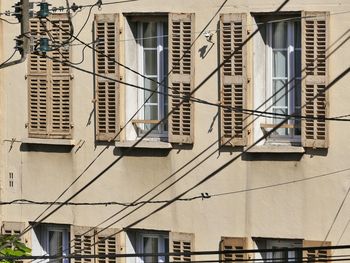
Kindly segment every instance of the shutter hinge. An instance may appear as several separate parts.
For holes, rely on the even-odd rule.
[[[28,75],[26,73],[25,75],[25,80],[29,79],[28,78]]]
[[[121,28],[119,28],[119,34],[122,34],[123,33],[123,29]]]
[[[97,99],[92,99],[92,101],[91,102],[95,104],[97,101]]]
[[[70,74],[70,80],[73,80],[74,79],[74,75],[72,74]]]
[[[249,30],[247,30],[247,35],[250,35],[251,33],[251,31]]]
[[[27,123],[25,123],[25,128],[28,128],[29,124]]]
[[[71,130],[73,127],[74,129],[74,124],[72,122],[70,125]]]
[[[122,80],[123,80],[123,76],[120,76],[119,79]]]

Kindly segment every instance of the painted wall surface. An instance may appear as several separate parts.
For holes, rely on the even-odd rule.
[[[159,201],[170,200],[188,190],[214,171],[234,158],[239,158],[210,178],[181,197],[186,200],[208,192],[211,198],[197,198],[191,201],[177,201],[134,226],[134,228],[164,230],[195,233],[196,250],[213,250],[217,248],[221,236],[282,238],[320,240],[326,239],[340,245],[350,243],[350,229],[347,225],[350,217],[350,197],[342,204],[350,186],[350,170],[348,154],[350,150],[349,122],[329,122],[329,148],[325,151],[307,149],[305,153],[247,153],[231,148],[219,151],[219,137],[218,108],[202,104],[195,104],[195,131],[193,148],[175,147],[170,150],[137,148],[126,156],[121,157],[125,149],[99,144],[94,139],[93,75],[73,69],[73,138],[76,144],[71,148],[63,146],[28,144],[20,142],[29,136],[26,126],[28,120],[27,67],[24,63],[0,70],[0,89],[1,187],[0,196],[2,202],[18,199],[26,199],[36,201],[53,201],[73,182],[77,180],[59,200],[63,201],[74,194],[113,162],[119,158],[101,177],[74,198],[71,202],[118,202],[128,204],[151,190],[154,190],[141,199],[145,200],[172,183],[171,187],[154,199]],[[142,13],[161,12],[194,13],[196,38],[195,47],[195,86],[205,82],[194,96],[215,103],[219,102],[219,72],[205,79],[218,68],[218,29],[219,14],[230,13],[248,13],[247,30],[251,32],[255,26],[251,12],[273,12],[283,4],[281,11],[330,11],[330,34],[329,81],[337,80],[329,91],[329,116],[346,115],[350,114],[348,84],[350,80],[348,72],[350,57],[349,31],[350,19],[350,0],[306,0],[285,1],[277,0],[221,1],[217,0],[141,0],[101,6],[100,10],[95,7],[79,37],[84,43],[92,43],[93,14],[112,13]],[[116,205],[100,206],[65,206],[48,218],[44,222],[85,226],[95,226],[124,207]],[[1,221],[32,222],[48,206],[40,205],[8,205],[0,207]],[[19,34],[19,25],[10,25],[0,21],[0,57],[3,61],[13,53],[14,37]],[[147,215],[161,204],[147,204],[124,219],[118,220],[125,212],[114,216],[115,228],[122,228]],[[73,16],[74,32],[78,32],[88,18],[89,8],[85,8]],[[85,60],[77,67],[93,72],[93,54],[88,47],[85,51]],[[73,45],[72,50],[72,61],[77,62],[82,59],[82,45]],[[203,30],[213,32],[213,46],[200,34]],[[11,9],[12,1],[1,1],[0,12]],[[254,94],[254,82],[248,85],[251,105]],[[14,187],[9,187],[8,178],[10,173],[14,173]],[[54,6],[65,6],[65,1],[51,1]],[[76,0],[76,5],[85,5],[87,1]],[[83,170],[94,160],[87,172]],[[254,50],[250,41],[247,49]],[[122,86],[123,91],[133,88]],[[205,50],[205,57],[199,54]]]

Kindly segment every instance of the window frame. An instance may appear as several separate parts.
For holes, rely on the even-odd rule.
[[[279,239],[267,239],[266,242],[266,248],[269,249],[278,249],[289,248],[302,247],[302,241],[295,240]],[[298,255],[297,251],[288,251],[288,254],[286,259],[284,254],[283,259],[283,260],[287,259],[289,263],[290,262],[294,262],[299,261],[302,257],[302,253],[298,253],[300,254]],[[274,258],[274,252],[267,252],[267,262],[275,262],[276,258]],[[281,252],[276,252],[279,253]],[[291,254],[296,254],[294,255]],[[292,260],[289,259],[291,258]]]
[[[271,98],[266,107],[273,113],[276,107],[272,101],[273,96],[278,97],[278,91],[274,96],[273,92],[273,80],[280,80],[280,77],[274,77],[273,74],[273,51],[283,51],[287,53],[286,57],[287,61],[286,66],[286,76],[284,79],[287,84],[285,88],[287,91],[287,103],[286,110],[289,115],[296,113],[301,108],[297,104],[295,90],[297,87],[296,80],[300,80],[299,91],[300,101],[301,99],[301,71],[298,77],[295,71],[297,62],[296,61],[296,56],[295,52],[301,52],[301,42],[300,47],[296,47],[295,38],[296,40],[296,21],[282,21],[277,23],[287,23],[287,33],[286,31],[287,38],[286,42],[287,48],[273,48],[273,35],[274,31],[273,27],[275,23],[268,23],[266,29],[266,48],[265,52],[266,57],[265,61],[266,67],[265,98]],[[301,134],[296,134],[296,121],[293,119],[288,120],[288,124],[292,124],[294,128],[280,128],[283,129],[288,129],[288,135],[276,135],[272,134],[267,138],[267,142],[275,143],[289,143],[301,143]],[[265,123],[273,124],[277,125],[280,119],[265,118]],[[300,30],[298,31],[301,40],[301,24],[299,24]],[[301,66],[302,59],[300,55],[300,64]],[[277,123],[273,122],[277,119]]]
[[[138,241],[138,245],[137,252],[142,254],[146,253],[144,250],[144,238],[157,238],[158,242],[158,252],[156,253],[166,253],[167,250],[169,253],[169,234],[161,233],[153,232],[155,233],[150,232],[146,233],[146,232],[142,233],[139,233],[137,236],[139,240]],[[169,262],[166,257],[159,256],[158,258],[158,262],[165,263],[165,262]],[[145,261],[144,257],[138,257],[138,262],[141,263],[145,263]],[[167,245],[168,243],[168,248],[166,248],[166,240],[168,240]]]
[[[156,77],[158,83],[163,83],[167,75],[166,71],[169,63],[168,58],[165,54],[169,54],[164,50],[168,51],[168,46],[166,46],[165,35],[165,30],[168,26],[168,22],[165,22],[163,17],[161,15],[158,19],[156,18],[152,21],[146,18],[140,18],[140,21],[136,22],[137,32],[137,37],[136,41],[137,45],[137,50],[138,58],[137,56],[138,71],[143,75],[149,78],[153,78]],[[143,34],[144,24],[148,22],[154,22],[156,23],[157,39],[157,45],[156,49],[157,53],[157,75],[147,76],[145,69],[145,60],[144,51],[153,49],[155,48],[145,48],[142,41],[144,40]],[[162,85],[157,84],[157,91],[160,92],[153,95],[153,96],[157,96],[157,111],[158,115],[156,120],[149,120],[154,122],[163,119],[168,111],[167,106],[168,106],[166,94],[167,94],[167,81]],[[153,125],[146,123],[145,114],[145,106],[153,106],[151,102],[145,102],[145,98],[146,90],[142,89],[138,89],[138,95],[137,106],[138,108],[145,103],[138,116],[141,123],[140,126],[141,128],[140,133],[136,135],[140,137],[146,133],[149,128],[145,128],[146,125]],[[157,128],[157,130],[153,130],[149,136],[155,138],[168,138],[168,133],[167,124],[161,123]],[[145,87],[145,78],[138,76],[138,85],[141,87]]]

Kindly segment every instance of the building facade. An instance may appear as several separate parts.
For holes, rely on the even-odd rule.
[[[228,254],[220,259],[261,259],[268,262],[306,258],[310,260],[341,255],[346,250],[283,251],[278,248],[335,246],[350,244],[350,202],[348,195],[350,187],[350,168],[348,164],[350,96],[347,89],[350,56],[349,47],[350,2],[346,0],[330,1],[234,0],[155,0],[86,2],[79,0],[66,9],[66,1],[50,1],[50,16],[40,19],[32,18],[25,36],[31,39],[31,51],[25,62],[0,70],[0,112],[1,166],[0,217],[2,233],[23,233],[22,238],[33,250],[33,255],[91,255],[107,253],[151,253],[147,256],[117,259],[122,262],[158,262],[200,260],[219,260],[219,255],[187,255],[168,257],[167,252],[212,251],[231,249],[273,249],[262,253]],[[20,26],[0,21],[0,57],[3,62],[11,55]],[[13,3],[1,1],[0,13],[10,10]],[[44,39],[48,40],[49,48],[45,50]],[[95,259],[74,259],[90,262]]]

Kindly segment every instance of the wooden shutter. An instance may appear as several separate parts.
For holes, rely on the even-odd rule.
[[[226,252],[225,251],[246,250],[247,248],[247,238],[235,237],[223,237],[221,238],[220,247],[220,251]],[[220,255],[220,260],[223,262],[233,262],[246,260],[250,259],[248,253],[225,253]]]
[[[221,104],[224,108],[221,108],[221,132],[222,144],[230,143],[233,146],[246,146],[246,134],[244,124],[244,115],[242,111],[240,111],[246,107],[246,90],[247,76],[246,71],[247,63],[246,44],[242,44],[247,40],[246,21],[246,14],[222,14],[220,18],[220,63],[223,64],[221,71]]]
[[[316,250],[312,249],[307,249],[309,250],[303,250],[303,261],[308,262],[331,262],[331,260],[327,260],[331,257],[331,250],[327,249],[320,249]],[[312,241],[304,240],[303,243],[303,247],[314,247],[331,246],[331,242],[316,241]]]
[[[94,247],[94,232],[90,230],[92,228],[86,227],[72,226],[71,229],[72,250],[72,254],[77,255],[93,255],[95,254]],[[90,263],[94,262],[94,259],[90,258],[85,258],[83,259],[72,259],[72,263]]]
[[[95,40],[99,40],[96,46],[97,52],[95,52],[95,71],[97,74],[105,76],[112,79],[119,80],[119,67],[115,61],[119,61],[119,51],[118,47],[119,41],[119,14],[100,14],[95,16],[94,28]],[[95,94],[96,104],[96,132],[97,140],[106,141],[114,139],[120,128],[119,125],[118,106],[119,108],[120,85],[115,81],[96,76],[96,90]]]
[[[51,23],[44,21],[41,22],[37,19],[31,19],[30,24],[30,30],[36,44],[42,36],[51,37],[53,47],[60,48],[47,54],[54,59],[44,58],[34,54],[29,54],[28,67],[28,100],[29,123],[28,127],[29,131],[29,137],[46,138],[71,138],[72,117],[71,108],[72,101],[71,86],[71,72],[70,67],[53,60],[70,60],[70,49],[69,45],[64,45],[69,38],[70,28],[69,22],[66,15],[59,14],[50,17]],[[45,32],[51,31],[50,36]]]
[[[172,254],[172,252],[184,253],[188,252],[189,253],[193,251],[194,251],[194,234],[185,233],[171,232],[170,235],[169,246],[170,246],[169,250]],[[170,261],[171,262],[190,262],[194,260],[194,256],[188,255],[184,254],[186,255],[176,256],[171,256]]]
[[[169,90],[169,110],[173,111],[169,119],[169,141],[173,143],[189,144],[193,144],[193,123],[194,119],[193,108],[193,103],[188,99],[184,99],[184,97],[189,97],[194,87],[194,31],[194,14],[169,14],[169,57],[170,77],[169,86],[171,87]]]
[[[114,229],[110,228],[112,229],[107,229],[102,231],[102,232],[97,234],[96,239],[96,254],[116,254],[117,252],[117,234],[115,234],[119,231],[116,229]],[[116,263],[118,259],[114,258],[106,258],[102,259],[97,259],[97,263]]]
[[[327,90],[328,80],[327,59],[326,59],[328,43],[328,14],[325,12],[303,12],[302,16],[305,19],[302,19],[302,66],[303,70],[302,89],[302,115],[307,117],[302,120],[302,143],[304,147],[323,148],[328,148],[328,130],[326,121],[324,119],[328,114],[328,94]],[[315,118],[322,118],[320,119],[313,119]]]

